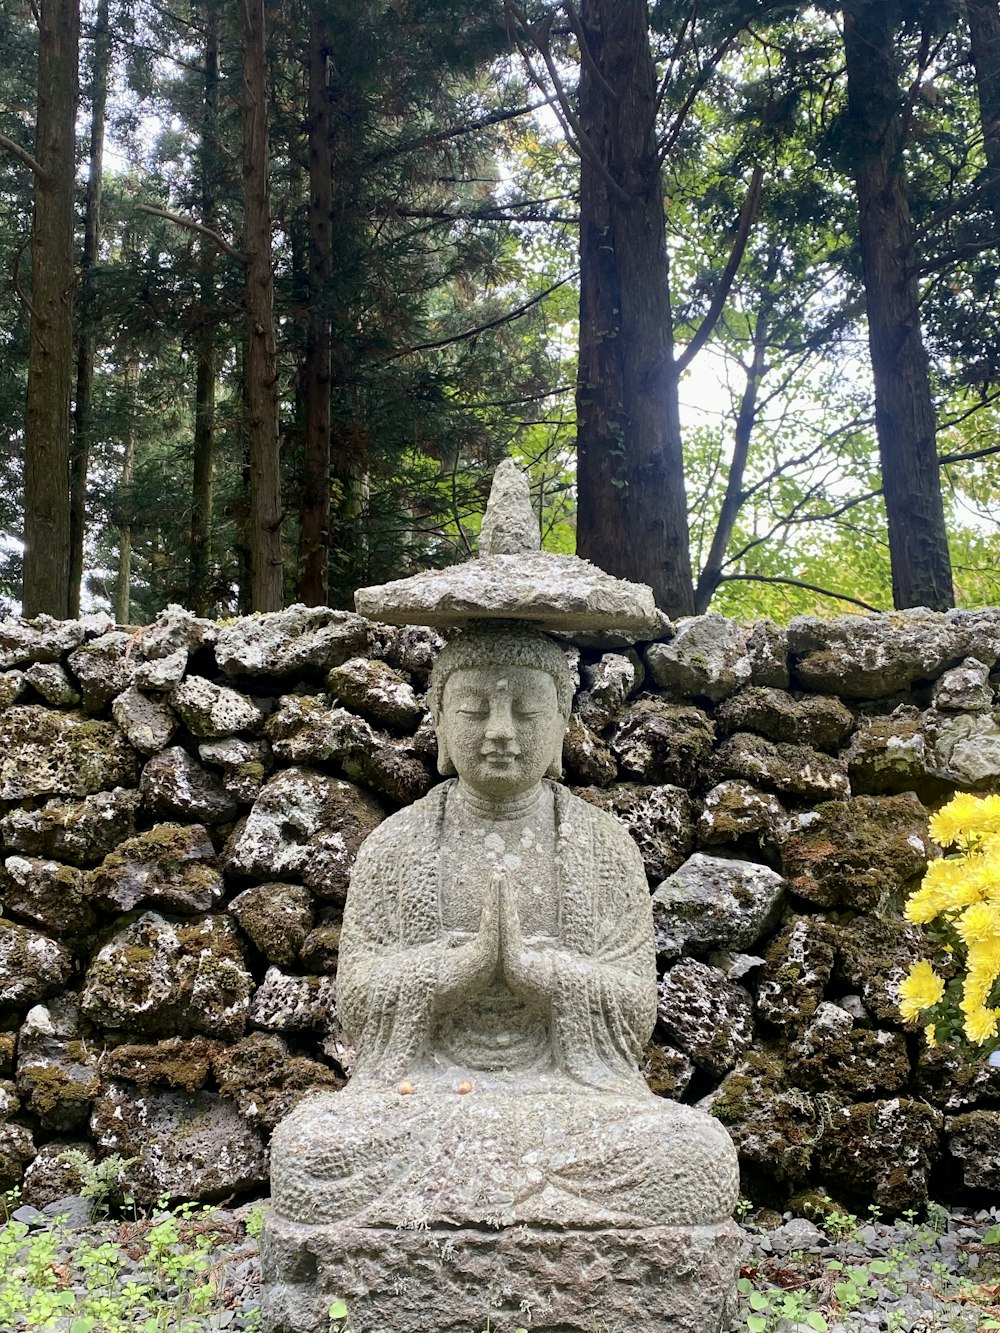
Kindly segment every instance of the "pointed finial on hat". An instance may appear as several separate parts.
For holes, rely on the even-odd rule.
[[[540,550],[540,534],[537,520],[531,505],[528,481],[512,459],[507,459],[499,465],[495,472],[490,495],[480,534],[479,551],[480,557],[536,552]]]

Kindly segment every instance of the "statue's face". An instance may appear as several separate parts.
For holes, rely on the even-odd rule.
[[[554,681],[547,672],[534,667],[489,667],[457,670],[447,679],[443,694],[442,713],[436,724],[460,779],[485,796],[503,798],[527,792],[539,782],[556,756],[567,724],[559,709]]]

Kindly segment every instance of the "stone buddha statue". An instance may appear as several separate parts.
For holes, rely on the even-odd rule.
[[[573,686],[564,649],[528,622],[475,623],[442,650],[428,692],[445,780],[417,803],[390,817],[368,838],[357,857],[345,910],[337,984],[338,1014],[358,1053],[347,1088],[306,1099],[277,1127],[272,1146],[272,1212],[264,1235],[265,1325],[278,1333],[319,1333],[323,1299],[346,1297],[356,1333],[480,1330],[492,1308],[492,1329],[518,1325],[567,1333],[592,1327],[585,1307],[576,1323],[552,1271],[540,1277],[537,1257],[560,1236],[559,1259],[573,1270],[601,1234],[610,1237],[603,1257],[622,1271],[608,1289],[607,1318],[624,1331],[658,1327],[656,1302],[641,1293],[659,1283],[661,1308],[677,1328],[719,1329],[734,1277],[734,1229],[728,1220],[739,1194],[735,1151],[723,1127],[701,1111],[655,1097],[637,1067],[655,1021],[656,980],[650,895],[639,853],[620,824],[557,784]],[[478,1324],[473,1306],[456,1316],[455,1284],[475,1282],[490,1279]],[[680,1285],[664,1298],[662,1277],[673,1265]],[[541,1319],[526,1322],[525,1304]]]

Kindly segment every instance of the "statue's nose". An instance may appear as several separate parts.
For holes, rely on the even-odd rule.
[[[510,706],[500,699],[491,704],[489,717],[485,731],[485,739],[489,741],[497,741],[514,742],[515,731]]]

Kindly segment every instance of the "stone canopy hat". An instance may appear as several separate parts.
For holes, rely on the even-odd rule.
[[[531,506],[527,480],[511,459],[497,467],[481,531],[479,559],[358,590],[354,601],[359,614],[391,624],[415,624],[442,627],[462,627],[489,620],[516,620],[550,632],[614,632],[636,638],[659,637],[665,623],[648,586],[615,578],[579,557],[541,552],[538,526]]]

